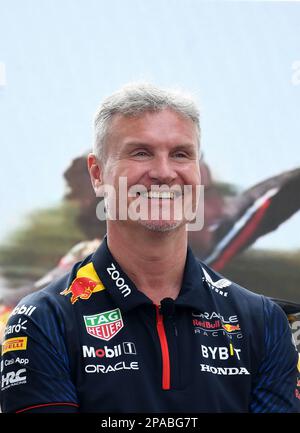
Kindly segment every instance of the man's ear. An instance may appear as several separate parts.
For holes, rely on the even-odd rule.
[[[91,180],[96,196],[102,196],[103,176],[103,169],[101,163],[93,153],[90,153],[87,158],[87,162],[88,168],[90,175]]]
[[[201,180],[201,184],[208,187],[209,186],[211,186],[212,182],[212,178],[210,170],[207,164],[202,160],[199,161],[200,167],[200,172]]]

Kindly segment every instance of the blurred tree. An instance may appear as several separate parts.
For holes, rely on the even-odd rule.
[[[64,203],[55,207],[34,211],[27,218],[24,224],[7,238],[5,242],[0,248],[0,267],[2,275],[7,279],[12,287],[17,287],[26,282],[31,282],[41,277],[52,268],[56,266],[61,257],[75,244],[83,239],[84,236],[77,224],[78,206],[73,203]]]
[[[299,276],[300,262],[300,250],[296,251],[275,251],[250,249],[237,256],[222,269],[221,273],[230,279],[254,292],[266,295],[266,296],[281,298],[300,303],[300,280]]]

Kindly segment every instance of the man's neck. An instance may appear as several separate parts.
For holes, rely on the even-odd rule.
[[[176,299],[179,293],[181,287],[187,252],[187,233],[184,227],[168,232],[156,232],[141,228],[145,232],[141,235],[140,229],[132,231],[125,230],[118,226],[110,226],[108,223],[107,238],[108,246],[112,254],[124,271],[134,283],[138,289],[153,301],[156,305],[160,304],[161,299],[168,297]]]

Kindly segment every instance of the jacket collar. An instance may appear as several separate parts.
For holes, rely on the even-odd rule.
[[[106,235],[101,244],[91,258],[95,269],[100,279],[115,302],[123,311],[129,311],[140,305],[153,305],[153,302],[137,288],[133,282],[122,269],[111,253],[107,245]],[[190,247],[188,247],[185,267],[181,290],[175,302],[176,306],[181,306],[190,307],[197,310],[205,311],[205,299],[207,296],[207,291],[203,284],[203,275],[200,263],[195,257]]]

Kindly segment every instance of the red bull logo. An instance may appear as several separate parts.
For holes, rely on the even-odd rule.
[[[94,281],[86,277],[82,277],[80,278],[76,278],[73,282],[70,287],[61,292],[62,295],[67,295],[71,293],[72,293],[71,299],[71,303],[73,304],[79,300],[77,299],[89,299],[97,285],[97,282]]]
[[[240,331],[241,329],[240,330],[240,326],[239,324],[235,325],[233,325],[226,323],[227,324],[222,324],[222,326],[225,330],[227,332],[232,333],[230,332]]]
[[[207,329],[211,330],[216,329],[220,329],[221,327],[221,322],[220,320],[208,321],[201,321],[197,319],[193,319],[193,325],[196,326],[200,327],[203,329]]]
[[[66,296],[71,294],[70,300],[73,305],[76,302],[80,299],[85,300],[89,299],[93,293],[100,291],[105,289],[94,268],[93,263],[88,263],[90,264],[84,266],[77,271],[77,275],[70,286],[61,292],[60,294]]]

